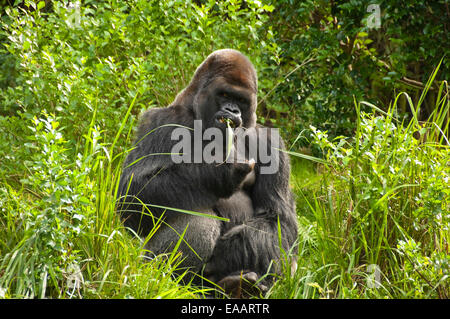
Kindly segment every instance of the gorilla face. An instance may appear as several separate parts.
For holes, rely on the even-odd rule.
[[[229,125],[233,128],[238,127],[242,125],[242,115],[241,110],[248,108],[248,103],[245,98],[238,95],[234,92],[229,90],[220,90],[216,95],[216,105],[220,108],[215,114],[213,118],[215,123],[218,127],[226,124],[228,119]]]
[[[199,93],[205,97],[202,100],[198,99],[199,104],[196,109],[204,123],[205,128],[212,127],[223,129],[227,128],[227,121],[232,128],[248,125],[250,117],[253,113],[252,109],[252,94],[247,90],[237,86],[227,84],[225,81],[217,81],[201,92],[206,92],[206,94]]]
[[[185,103],[191,94],[193,95],[192,103],[195,119],[199,119],[203,121],[203,128],[214,127],[225,129],[228,122],[231,127],[235,128],[241,126],[247,128],[255,126],[256,122],[256,102],[257,82],[256,73],[253,66],[249,60],[238,51],[226,49],[217,51],[212,54],[200,65],[195,74],[191,83],[186,90],[181,96]]]

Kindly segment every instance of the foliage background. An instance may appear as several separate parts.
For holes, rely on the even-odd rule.
[[[300,160],[293,162],[292,183],[298,198],[303,260],[294,280],[281,281],[271,296],[293,297],[444,297],[448,271],[448,148],[433,144],[424,148],[429,153],[418,153],[419,145],[412,136],[428,134],[439,145],[445,144],[442,135],[448,136],[448,100],[449,10],[447,1],[377,1],[381,9],[381,27],[373,30],[367,27],[369,1],[280,0],[276,1],[98,1],[1,1],[0,62],[0,230],[0,295],[9,296],[46,297],[192,297],[202,293],[177,284],[177,280],[167,275],[180,258],[176,255],[143,265],[139,241],[127,235],[114,215],[114,192],[122,161],[132,138],[133,128],[140,113],[147,108],[166,106],[189,81],[196,67],[213,50],[230,47],[244,52],[256,66],[259,79],[259,123],[280,127],[292,151],[320,155],[329,162],[327,167]],[[358,286],[365,265],[380,264],[390,286],[376,291]],[[429,133],[423,123],[431,117],[444,133]],[[397,198],[384,197],[398,187],[405,188],[406,193],[393,192]],[[386,113],[379,118],[372,114],[374,105]],[[363,211],[372,212],[355,224],[347,223],[348,219],[359,220]],[[356,147],[365,141],[367,153],[358,154]],[[428,87],[426,82],[442,59],[442,63]],[[73,278],[83,279],[81,286],[69,284]],[[383,137],[376,143],[372,136],[376,133]],[[415,163],[412,155],[422,158],[423,162]],[[401,186],[418,183],[420,188]],[[355,100],[365,102],[355,109]],[[410,166],[402,166],[408,158],[412,161]],[[370,228],[361,227],[370,219]],[[385,132],[397,131],[393,138]],[[149,277],[155,285],[147,285]],[[361,233],[371,237],[358,238]]]

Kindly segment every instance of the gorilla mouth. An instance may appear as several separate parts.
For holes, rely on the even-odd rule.
[[[228,126],[234,129],[235,128],[241,125],[241,123],[240,119],[236,118],[232,118],[221,116],[222,117],[218,118],[218,122],[219,122],[226,125],[228,128]]]
[[[235,127],[235,123],[229,118],[222,117],[219,119],[219,123],[220,122],[227,125],[227,126],[231,126],[229,127],[233,128]]]

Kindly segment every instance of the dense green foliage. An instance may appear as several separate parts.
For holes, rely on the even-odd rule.
[[[364,99],[386,108],[400,91],[407,92],[416,104],[428,77],[444,55],[449,56],[449,8],[445,1],[375,1],[363,0],[341,1],[309,1],[283,0],[277,2],[277,9],[269,19],[269,25],[273,27],[281,63],[274,71],[283,75],[310,56],[315,60],[290,75],[277,89],[269,106],[284,113],[279,114],[279,124],[292,127],[293,137],[312,123],[322,129],[328,130],[332,135],[349,134],[354,129],[355,119],[352,96],[356,96],[358,100]],[[421,117],[426,120],[434,108],[437,84],[423,104]],[[372,28],[369,23],[371,13],[368,6],[373,3],[380,3],[380,28]],[[441,68],[438,78],[443,81],[449,78],[450,72],[448,64],[444,64]],[[406,100],[401,99],[399,107],[402,112],[407,111]]]
[[[228,47],[238,49],[248,55],[259,73],[259,122],[280,127],[292,154],[292,185],[297,197],[297,207],[300,224],[298,270],[291,275],[289,267],[267,296],[289,298],[382,298],[417,297],[448,298],[450,182],[448,130],[449,121],[448,8],[446,1],[380,1],[381,28],[368,28],[368,1],[306,1],[284,0],[271,3],[256,1],[111,1],[28,1],[2,5],[0,38],[0,297],[112,298],[201,297],[203,292],[189,285],[180,285],[172,273],[181,258],[175,253],[143,262],[143,241],[130,235],[122,226],[114,211],[115,195],[121,164],[132,139],[133,128],[140,113],[150,107],[166,106],[188,82],[197,65],[213,50]],[[323,159],[303,155],[300,151],[319,154]]]

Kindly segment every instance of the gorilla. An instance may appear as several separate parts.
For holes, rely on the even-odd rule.
[[[268,273],[275,274],[281,271],[280,262],[281,252],[292,250],[297,237],[297,222],[294,199],[289,187],[290,164],[288,156],[281,151],[284,147],[282,139],[270,129],[256,124],[257,88],[257,76],[254,67],[247,57],[235,50],[224,49],[213,52],[197,69],[189,85],[177,95],[173,103],[166,107],[149,109],[141,115],[134,145],[125,160],[118,190],[118,211],[126,227],[144,237],[153,232],[145,248],[154,254],[170,252],[180,240],[178,250],[182,252],[183,264],[197,278],[205,278],[221,286],[234,297],[243,296],[243,286],[265,288],[270,285]],[[227,138],[218,140],[215,145],[222,161],[211,162],[195,159],[197,153],[204,150],[208,141],[202,134],[211,128],[224,133]],[[183,149],[184,161],[174,161],[176,130],[184,129],[193,135]],[[267,170],[269,162],[262,154],[268,154],[270,161],[276,162],[276,170]],[[251,152],[252,146],[260,146],[258,152]],[[242,133],[229,135],[229,131],[234,129]],[[239,140],[244,147],[234,147]],[[203,213],[197,215],[189,212]]]

